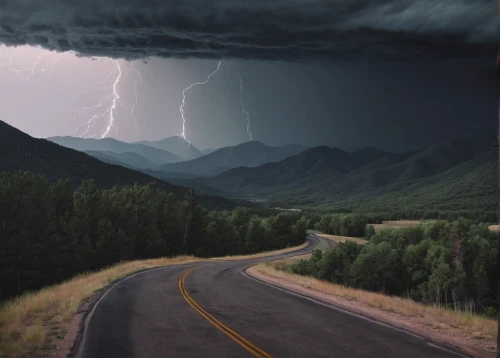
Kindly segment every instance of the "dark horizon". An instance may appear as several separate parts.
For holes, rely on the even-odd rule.
[[[393,151],[389,150],[369,144],[354,147],[344,146],[346,147],[325,144],[321,144],[310,146],[295,142],[287,143],[288,144],[273,145],[260,140],[245,141],[232,145],[215,148],[201,148],[192,143],[191,144],[196,148],[203,151],[206,150],[217,150],[229,147],[234,147],[253,142],[258,142],[270,147],[281,147],[297,145],[309,149],[324,146],[331,148],[338,148],[348,152],[353,152],[365,149],[372,148],[386,151],[398,154],[419,151],[438,144],[449,141],[483,141],[488,145],[493,143],[497,139],[497,135],[489,135],[485,134],[483,135],[458,137],[454,138],[448,138],[440,140],[430,144],[431,145],[416,147],[411,149],[400,151]],[[71,136],[53,136],[49,137],[43,137],[39,139],[48,139],[56,137],[63,137],[79,139],[92,139],[99,140],[106,139],[119,140],[115,138],[83,138]],[[170,136],[158,140],[150,141],[151,142],[157,142],[172,138],[177,138],[182,139],[182,136]],[[121,141],[130,144],[135,144],[147,141],[145,140],[140,140],[138,141]]]

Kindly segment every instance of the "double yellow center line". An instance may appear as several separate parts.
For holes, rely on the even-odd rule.
[[[250,342],[238,334],[230,328],[221,322],[211,315],[189,295],[185,287],[185,277],[195,270],[201,267],[196,267],[191,269],[184,272],[180,277],[178,281],[178,287],[180,292],[189,305],[208,321],[218,329],[224,333],[256,357],[263,358],[272,358],[272,356],[267,353]]]

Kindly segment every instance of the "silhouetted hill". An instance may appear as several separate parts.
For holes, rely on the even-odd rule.
[[[341,206],[347,210],[353,207],[376,207],[381,195],[395,202],[399,196],[406,197],[410,191],[418,189],[419,196],[410,196],[420,203],[431,203],[435,206],[453,202],[456,191],[468,186],[465,179],[475,177],[479,190],[463,190],[464,195],[478,195],[478,192],[489,193],[496,190],[496,186],[492,186],[493,180],[489,176],[479,177],[473,174],[478,171],[486,173],[491,176],[493,172],[486,170],[495,163],[489,141],[464,141],[448,141],[437,144],[416,153],[396,154],[379,150],[375,148],[367,148],[353,153],[349,153],[337,148],[321,147],[312,148],[301,153],[276,163],[270,163],[254,168],[235,168],[210,178],[199,179],[205,184],[235,197],[259,198],[292,205],[336,207]],[[483,204],[487,203],[490,211],[496,197],[482,196]],[[445,190],[442,186],[445,177],[450,184],[450,188],[455,187],[455,191]],[[435,192],[441,187],[441,192]]]
[[[118,153],[133,153],[137,154],[158,165],[180,161],[183,159],[170,152],[160,149],[137,143],[137,144],[122,142],[112,138],[96,139],[88,138],[64,137],[49,137],[48,140],[65,147],[81,151],[108,151]]]
[[[141,141],[136,143],[145,145],[170,152],[183,160],[190,160],[195,159],[204,155],[203,153],[191,144],[187,142],[181,137],[177,136],[173,136],[157,141]]]
[[[159,188],[175,194],[179,199],[183,198],[188,189],[185,187],[177,186],[136,171],[119,166],[107,164],[84,153],[58,145],[49,140],[33,138],[1,121],[0,122],[0,172],[7,171],[11,172],[26,171],[45,176],[51,183],[61,179],[70,179],[75,187],[79,185],[82,180],[93,179],[100,188],[109,188],[115,185],[127,185],[135,183],[146,184],[155,182]],[[199,199],[201,203],[207,206],[234,207],[234,203],[222,198],[200,195]]]
[[[291,145],[280,147],[271,147],[257,141],[252,141],[233,146],[222,148],[204,156],[193,160],[183,162],[161,165],[160,170],[170,173],[177,172],[177,173],[194,174],[201,176],[208,176],[217,174],[232,168],[241,166],[250,167],[255,167],[270,162],[277,162],[301,152],[306,149],[298,145]]]
[[[270,163],[254,168],[239,167],[225,172],[212,178],[202,180],[207,184],[234,194],[241,190],[252,193],[267,189],[280,190],[284,187],[293,186],[300,186],[304,181],[308,182],[341,175],[346,175],[363,164],[367,164],[368,160],[374,160],[383,155],[393,154],[380,151],[374,149],[372,154],[370,148],[360,154],[352,154],[337,148],[333,148],[326,146],[319,146],[290,157],[276,163]]]

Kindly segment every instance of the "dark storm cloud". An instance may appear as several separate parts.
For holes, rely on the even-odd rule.
[[[236,58],[275,60],[325,60],[333,58],[358,58],[379,56],[412,60],[422,60],[451,57],[469,57],[493,53],[497,36],[496,2],[492,0],[264,0],[169,0],[0,0],[0,42],[10,45],[40,45],[46,48],[60,50],[74,50],[84,55],[92,55],[131,58],[155,56],[163,57]]]

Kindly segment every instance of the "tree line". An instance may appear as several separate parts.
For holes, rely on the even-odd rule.
[[[208,211],[198,204],[194,189],[188,190],[184,201],[177,200],[174,195],[156,188],[154,184],[145,185],[117,186],[110,189],[100,189],[91,181],[85,181],[74,191],[69,180],[60,180],[51,185],[44,177],[27,172],[11,174],[5,172],[0,174],[0,300],[16,296],[24,292],[60,282],[82,272],[99,269],[121,261],[183,255],[193,255],[201,257],[247,254],[282,248],[304,242],[306,237],[306,223],[301,215],[282,213],[265,217],[257,215],[258,211],[241,207],[231,210],[216,210]]]
[[[404,297],[408,297],[418,302],[441,305],[460,310],[483,313],[495,318],[498,307],[498,280],[500,272],[497,262],[499,234],[488,230],[488,223],[475,223],[462,217],[452,222],[438,221],[425,223],[415,227],[387,229],[374,234],[372,225],[367,227],[369,242],[363,246],[352,242],[339,243],[336,247],[323,252],[315,250],[310,259],[302,260],[289,267],[292,272],[303,275],[311,275],[317,278],[352,287]]]

